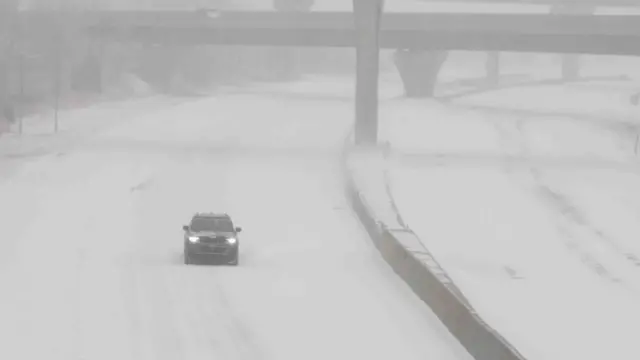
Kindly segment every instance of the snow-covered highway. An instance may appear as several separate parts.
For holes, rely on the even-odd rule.
[[[607,358],[630,359],[638,357],[637,333],[640,316],[638,297],[640,293],[639,194],[638,130],[640,123],[638,108],[629,104],[628,99],[638,82],[603,82],[500,90],[458,99],[452,102],[398,100],[382,105],[381,139],[390,145],[386,173],[391,195],[404,221],[414,231],[483,318],[531,360],[570,358],[596,360]],[[387,193],[376,191],[383,196],[376,202],[389,209]]]
[[[0,358],[16,360],[48,359],[126,360],[273,359],[283,360],[346,359],[470,359],[427,307],[392,272],[373,247],[343,198],[338,156],[352,117],[351,103],[342,101],[289,100],[253,94],[197,99],[128,119],[118,118],[118,126],[103,128],[71,146],[54,146],[48,155],[21,162],[8,171],[0,185],[0,343]],[[195,211],[226,211],[242,226],[240,267],[183,266],[182,262],[182,226]]]

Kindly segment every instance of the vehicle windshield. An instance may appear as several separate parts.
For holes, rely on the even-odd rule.
[[[228,219],[220,218],[215,218],[199,217],[192,220],[190,227],[192,231],[197,232],[207,231],[226,232],[234,232],[233,222]]]

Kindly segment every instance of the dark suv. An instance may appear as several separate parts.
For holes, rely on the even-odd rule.
[[[213,213],[197,213],[192,218],[190,225],[183,225],[184,235],[184,264],[193,264],[197,259],[220,260],[227,264],[234,265],[238,265],[239,259],[239,244],[238,233],[243,230],[239,227],[235,227],[229,215],[225,213],[221,214]]]

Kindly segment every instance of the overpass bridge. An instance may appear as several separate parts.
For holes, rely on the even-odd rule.
[[[475,4],[479,4],[483,5],[492,4],[508,5],[512,6],[517,5],[563,6],[582,7],[607,8],[636,8],[640,7],[640,2],[637,0],[446,0],[449,5],[454,3]],[[441,3],[441,0],[417,0],[424,3]]]
[[[632,55],[640,55],[640,15],[619,16],[615,15],[591,16],[571,15],[515,14],[391,13],[381,16],[379,40],[379,48],[390,49],[503,51]],[[202,45],[242,45],[296,47],[356,47],[360,35],[353,14],[340,12],[299,13],[239,11],[235,12],[188,11],[169,11],[147,12],[132,11],[128,12],[90,13],[82,14],[80,26],[90,35],[113,41],[158,44]],[[32,28],[47,21],[39,18],[48,14],[31,13],[28,27]]]
[[[63,25],[88,36],[108,41],[179,45],[240,45],[298,47],[343,47],[356,48],[358,55],[356,121],[356,137],[360,143],[375,142],[377,129],[377,75],[379,48],[406,50],[414,54],[447,50],[503,51],[629,55],[640,55],[640,15],[508,14],[480,14],[448,12],[435,13],[414,11],[415,2],[405,6],[404,11],[382,12],[375,0],[353,0],[353,11],[271,11],[267,10],[227,11],[201,9],[152,11],[136,10],[96,11],[21,11],[16,18],[21,33],[33,36],[45,36],[59,30]],[[608,0],[607,4],[627,2],[631,0]]]

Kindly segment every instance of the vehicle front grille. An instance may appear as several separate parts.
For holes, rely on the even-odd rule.
[[[200,238],[200,242],[206,244],[222,244],[226,243],[226,238],[221,236],[217,236],[215,237],[202,237]]]

